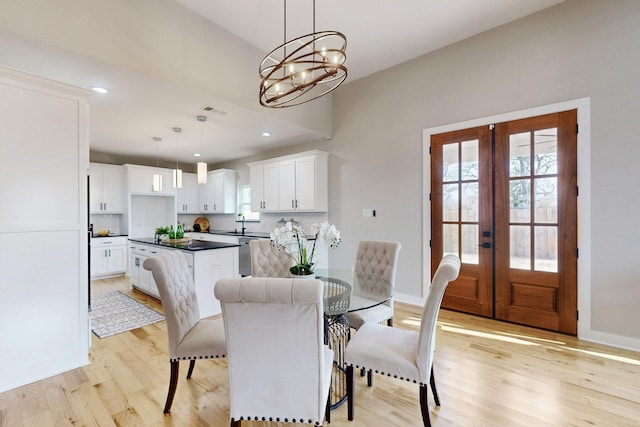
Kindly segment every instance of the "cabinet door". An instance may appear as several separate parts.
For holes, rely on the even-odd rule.
[[[131,253],[129,256],[129,260],[128,273],[130,281],[134,286],[139,286],[139,278],[140,270],[142,267],[142,261],[140,256],[136,254]]]
[[[264,211],[279,211],[279,181],[278,162],[273,163],[264,165],[263,174],[263,181],[264,185],[263,198],[264,199],[263,206]]]
[[[102,207],[102,180],[103,176],[102,172],[102,168],[100,165],[90,164],[90,190],[89,195],[90,203],[89,201],[90,209],[90,213],[101,213]]]
[[[295,171],[295,200],[296,210],[303,211],[301,210],[313,211],[316,207],[316,178],[315,157],[311,156],[296,160]]]
[[[108,249],[108,272],[111,273],[123,272],[126,271],[126,257],[127,255],[126,246],[116,246]]]
[[[264,167],[261,165],[257,166],[250,166],[250,176],[251,198],[251,210],[254,212],[259,212],[264,210],[263,203],[264,205],[264,182],[263,175]]]
[[[97,276],[105,274],[108,272],[108,268],[107,259],[108,249],[101,247],[96,248],[92,248],[91,253],[91,276]]]
[[[136,194],[150,194],[175,195],[176,192],[172,185],[172,170],[168,169],[134,165],[127,165],[128,177],[128,192]],[[162,191],[158,192],[153,192],[153,174],[159,173],[162,177]]]
[[[295,203],[296,199],[295,184],[296,180],[295,177],[296,169],[294,160],[288,160],[279,162],[278,169],[278,186],[279,190],[278,203],[278,210],[283,211],[292,211],[296,208]]]
[[[212,183],[207,185],[212,185],[212,189],[210,193],[211,199],[213,203],[213,212],[218,213],[225,213],[225,177],[223,173],[217,173],[212,176]]]
[[[183,185],[181,189],[177,189],[177,214],[200,213],[200,192],[199,185],[197,182],[197,175],[189,173],[183,173]]]
[[[121,167],[115,166],[106,166],[102,168],[102,193],[103,213],[123,213],[123,171]]]
[[[199,211],[202,213],[209,213],[209,187],[211,178],[208,175],[207,184],[199,186]]]

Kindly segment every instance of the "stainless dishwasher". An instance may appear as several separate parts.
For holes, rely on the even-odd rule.
[[[251,265],[250,248],[249,241],[255,239],[255,237],[247,237],[243,236],[239,238],[239,245],[240,243],[239,252],[239,272],[241,276],[251,276]]]

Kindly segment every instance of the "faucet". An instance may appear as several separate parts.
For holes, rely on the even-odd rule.
[[[245,226],[245,218],[243,214],[242,217],[241,221],[242,225],[242,230],[241,235],[244,236],[245,234],[246,227]]]

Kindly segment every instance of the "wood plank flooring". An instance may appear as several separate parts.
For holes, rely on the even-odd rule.
[[[429,395],[432,424],[436,426],[640,426],[640,354],[581,341],[572,337],[443,310],[440,314],[435,361],[435,373],[442,406],[436,409]],[[163,415],[162,410],[166,396],[169,374],[165,322],[152,325],[103,339],[93,338],[90,354],[90,365],[0,394],[0,426],[228,426],[228,380],[226,360],[198,361],[192,379],[186,380],[187,362],[183,364],[171,415]],[[372,389],[367,387],[365,378],[357,377],[355,421],[347,421],[346,404],[331,413],[331,427],[422,426],[417,385],[376,375]],[[93,281],[93,293],[119,289],[161,312],[160,302],[131,289],[126,277]],[[395,327],[417,329],[420,321],[420,308],[396,303]],[[264,423],[244,422],[243,427],[259,427]],[[293,424],[271,423],[287,427]]]

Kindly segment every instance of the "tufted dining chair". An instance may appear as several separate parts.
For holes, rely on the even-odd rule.
[[[355,267],[355,273],[364,273],[383,278],[387,282],[390,287],[394,288],[398,257],[401,246],[399,242],[381,241],[361,240],[359,244],[356,256]],[[383,304],[363,310],[348,313],[345,315],[351,327],[358,329],[366,322],[380,323],[386,321],[390,327],[393,323],[394,301],[393,296]]]
[[[382,278],[385,282],[376,282],[386,284],[393,289],[395,286],[395,278],[396,274],[398,257],[401,246],[400,242],[384,241],[361,240],[356,254],[355,273],[365,273]],[[388,326],[393,326],[394,300],[393,295],[389,300],[382,304],[363,310],[346,313],[345,316],[351,327],[358,329],[367,322],[378,323],[386,322]],[[372,386],[373,382],[372,373],[370,370],[367,374],[368,385]],[[365,370],[363,369],[360,374],[365,376]],[[379,291],[371,290],[375,293],[379,293]],[[366,297],[365,293],[361,296]]]
[[[321,426],[326,415],[328,421],[328,401],[333,359],[333,352],[324,343],[323,283],[317,279],[263,278],[246,278],[220,279],[215,286],[214,293],[221,303],[225,326],[229,375],[230,413],[231,426],[239,427],[242,420],[252,420],[308,423]]]
[[[252,277],[291,277],[289,269],[295,265],[295,261],[283,250],[273,247],[270,239],[254,239],[249,242],[250,247],[251,267],[251,273]]]
[[[433,359],[435,347],[437,317],[445,290],[449,283],[458,277],[461,263],[456,255],[446,255],[441,261],[432,279],[430,290],[423,309],[420,332],[388,327],[379,324],[367,323],[357,330],[347,345],[345,355],[348,404],[348,420],[354,420],[354,368],[370,370],[396,378],[420,384],[420,401],[423,423],[427,427],[431,426],[427,401],[428,386],[431,386],[436,404],[440,405],[433,373]]]
[[[166,321],[167,328],[170,365],[170,380],[168,393],[164,409],[165,414],[170,412],[178,381],[180,360],[190,360],[187,379],[191,379],[196,359],[209,359],[225,357],[226,349],[224,326],[221,318],[214,319],[208,318],[200,319],[198,304],[195,287],[185,256],[179,251],[172,251],[164,254],[147,258],[143,264],[144,269],[151,271],[159,292]]]

